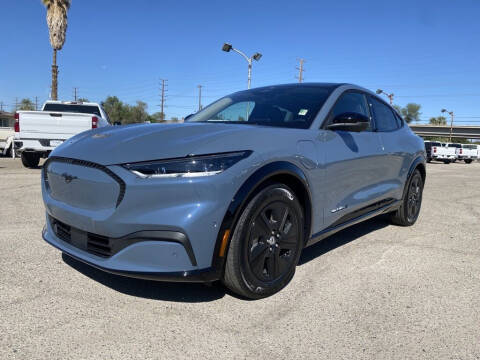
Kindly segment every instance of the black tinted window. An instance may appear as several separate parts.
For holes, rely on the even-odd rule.
[[[370,118],[368,110],[365,96],[363,94],[354,92],[347,92],[340,97],[332,110],[330,117],[330,123],[334,122],[336,116],[346,113],[358,113],[367,117]]]
[[[371,108],[372,108],[375,119],[377,130],[382,131],[391,131],[397,129],[399,126],[397,120],[392,111],[388,106],[379,101],[374,98],[370,98],[369,100]]]
[[[351,92],[342,95],[335,105],[332,111],[332,119],[341,114],[346,113],[358,113],[363,115],[369,118],[369,115],[364,95],[359,93]]]
[[[99,108],[96,106],[87,105],[69,104],[46,103],[43,111],[60,112],[82,113],[87,114],[92,114],[96,115],[101,116]]]

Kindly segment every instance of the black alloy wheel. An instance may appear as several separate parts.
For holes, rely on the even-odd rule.
[[[407,196],[407,221],[413,223],[418,216],[420,209],[422,197],[422,186],[423,188],[422,179],[420,174],[416,174],[411,180]]]
[[[410,226],[415,223],[419,215],[422,201],[424,184],[422,176],[419,170],[417,168],[410,177],[405,186],[404,195],[400,208],[391,214],[391,220],[393,224],[404,226]]]
[[[304,243],[304,226],[303,209],[294,192],[284,184],[273,184],[259,191],[249,202],[243,211],[235,227],[229,246],[223,281],[226,286],[236,293],[247,298],[256,299],[269,296],[279,291],[287,285],[293,277]]]

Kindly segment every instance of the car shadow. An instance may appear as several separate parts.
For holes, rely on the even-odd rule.
[[[215,283],[208,285],[196,283],[186,283],[164,282],[131,278],[112,274],[99,270],[67,255],[63,253],[62,258],[66,264],[84,275],[114,290],[124,294],[148,299],[178,302],[194,303],[214,301],[224,297],[227,291],[221,284]]]
[[[381,215],[364,222],[354,225],[324,239],[315,244],[304,249],[300,258],[298,265],[303,265],[316,258],[357,239],[369,233],[383,228],[390,225],[387,215]]]

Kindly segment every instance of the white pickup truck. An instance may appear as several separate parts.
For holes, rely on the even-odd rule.
[[[448,165],[451,162],[456,160],[456,147],[448,147],[443,144],[439,142],[429,141],[425,141],[425,147],[427,155],[427,162],[431,162],[433,160],[441,161]]]
[[[458,160],[462,160],[466,163],[469,164],[473,162],[474,160],[478,159],[478,154],[477,145],[469,144],[461,144],[461,147],[456,149],[456,153],[457,157]]]
[[[15,113],[15,121],[14,125],[15,135],[15,149],[17,153],[21,155],[22,162],[25,167],[37,167],[39,163],[40,158],[46,158],[53,149],[69,138],[81,132],[91,129],[111,125],[108,116],[100,105],[96,103],[76,102],[47,101],[43,106],[42,111],[19,111]]]

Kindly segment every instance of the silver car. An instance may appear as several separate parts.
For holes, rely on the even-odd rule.
[[[293,277],[302,249],[344,228],[380,214],[389,213],[394,224],[409,226],[416,222],[421,206],[426,156],[423,141],[412,132],[395,110],[373,93],[358,86],[346,84],[314,83],[272,86],[238,92],[220,99],[189,118],[182,124],[145,124],[97,129],[76,135],[53,151],[43,167],[42,188],[46,212],[46,223],[42,238],[66,254],[102,270],[126,276],[171,281],[210,282],[220,280],[233,291],[246,298],[261,298],[274,294],[286,286]]]

